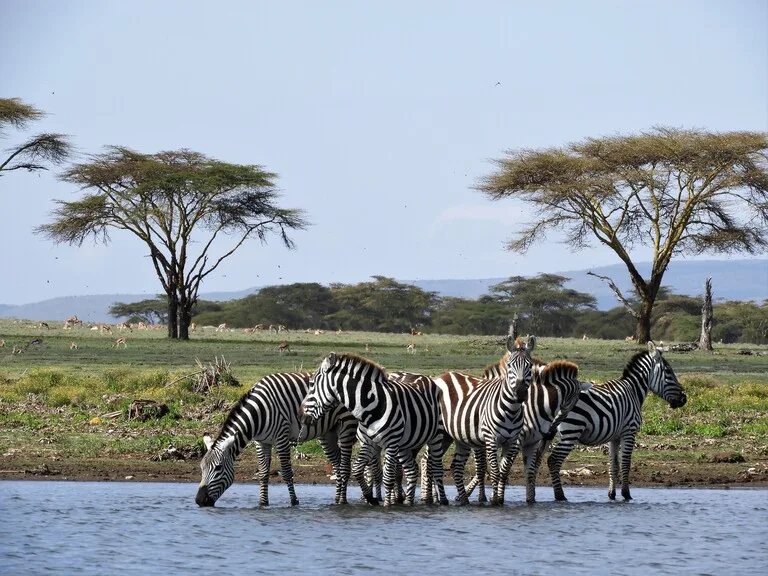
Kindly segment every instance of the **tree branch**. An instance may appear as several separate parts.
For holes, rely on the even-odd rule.
[[[618,300],[629,312],[635,319],[639,319],[640,315],[632,306],[630,302],[623,296],[619,288],[614,283],[611,278],[604,276],[599,275],[591,271],[586,274],[594,276],[608,283],[609,286],[616,296]]]

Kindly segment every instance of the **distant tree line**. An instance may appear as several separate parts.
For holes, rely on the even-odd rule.
[[[222,302],[199,300],[191,312],[197,325],[217,325],[224,322],[235,328],[253,327],[257,325],[282,324],[292,330],[309,329],[391,332],[408,332],[413,329],[429,333],[465,335],[472,334],[505,334],[511,317],[517,316],[519,331],[543,336],[609,339],[623,339],[633,334],[637,322],[622,305],[607,311],[597,310],[594,296],[564,287],[569,278],[553,274],[540,274],[534,277],[514,276],[490,288],[489,293],[477,299],[446,297],[382,276],[374,276],[370,282],[324,286],[318,283],[302,283],[265,287],[255,294],[239,299]],[[700,336],[702,298],[673,294],[667,287],[661,287],[651,322],[651,332],[655,340],[693,342]],[[750,302],[728,302],[714,303],[713,342],[768,344],[768,301],[761,304]],[[168,303],[162,295],[155,299],[129,304],[117,303],[109,310],[114,317],[150,323],[165,323]]]

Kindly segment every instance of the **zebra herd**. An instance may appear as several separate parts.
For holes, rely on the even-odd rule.
[[[460,504],[467,504],[473,490],[478,489],[478,502],[486,501],[484,482],[487,470],[492,487],[491,504],[503,505],[508,472],[518,452],[522,452],[526,483],[526,502],[535,503],[535,480],[544,454],[553,439],[558,439],[547,460],[556,500],[566,500],[559,474],[563,463],[576,444],[609,444],[610,464],[609,498],[614,499],[620,475],[622,498],[630,500],[629,473],[632,452],[642,419],[642,405],[650,390],[675,408],[685,405],[687,398],[671,367],[653,343],[630,359],[620,378],[599,384],[578,381],[578,365],[562,360],[546,363],[532,355],[537,338],[508,338],[506,354],[479,377],[451,371],[435,377],[405,372],[391,372],[365,358],[352,354],[328,354],[314,373],[304,372],[271,374],[261,379],[231,409],[217,438],[204,437],[207,451],[200,464],[202,477],[195,500],[199,506],[212,506],[234,480],[235,460],[250,441],[257,445],[261,506],[268,505],[268,482],[272,446],[276,448],[292,505],[298,504],[294,486],[290,452],[292,444],[317,438],[332,467],[336,480],[336,504],[346,503],[349,478],[355,478],[367,503],[375,504],[382,500],[381,484],[384,488],[383,505],[413,504],[420,471],[422,502],[448,504],[443,483],[443,457],[450,444],[456,446],[450,468]],[[467,486],[464,482],[464,471],[470,452],[474,453],[477,473]],[[352,449],[357,440],[361,446],[353,464]],[[402,472],[406,485],[404,496],[397,476]],[[421,447],[424,451],[419,465],[415,460]]]

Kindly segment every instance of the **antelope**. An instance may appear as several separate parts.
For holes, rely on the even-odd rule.
[[[69,345],[70,350],[76,350],[78,349],[78,345],[75,341],[71,342],[70,347]]]
[[[280,355],[281,353],[285,351],[285,352],[289,351],[289,343],[285,342],[281,342],[278,347],[278,351]]]
[[[42,345],[43,341],[42,338],[36,338],[32,340],[25,346],[29,346],[32,345],[37,346]]]
[[[318,329],[317,328],[314,332],[315,335],[319,335],[324,334],[324,330]]]
[[[227,324],[225,323],[220,323],[222,324],[218,325],[215,331],[218,332],[223,332],[227,330]]]
[[[255,329],[253,328],[245,328],[244,331],[244,333],[249,334],[253,333]]]
[[[416,330],[416,328],[411,328],[410,333],[410,335],[415,336],[421,336],[422,334],[422,332]]]
[[[14,344],[12,351],[12,355],[20,355],[23,351],[24,350],[22,347],[18,347],[15,345]]]
[[[263,324],[258,324],[254,326],[254,331],[260,331],[264,329]]]
[[[118,330],[121,331],[128,329],[131,333],[132,331],[132,327],[130,323],[127,323],[123,322],[118,325]]]
[[[634,341],[634,336],[630,336],[632,335],[625,337],[625,341],[627,342],[631,342]]]
[[[122,337],[118,337],[120,338],[115,339],[111,347],[114,348],[118,348],[122,344],[124,348],[127,348],[126,339],[127,338]]]
[[[44,328],[48,330],[50,330],[50,326],[45,322],[40,322],[39,324],[39,328]]]
[[[278,333],[282,332],[286,332],[288,331],[287,327],[281,324],[277,326],[277,331]]]
[[[71,326],[78,325],[82,326],[84,321],[80,320],[76,315],[71,317],[70,317],[65,321],[65,325],[69,324],[70,328]]]
[[[268,328],[268,330],[270,333],[274,331],[276,334],[278,331],[277,326],[272,324],[270,324]]]
[[[90,330],[93,331],[97,331],[99,330],[99,326],[97,325],[90,327]]]
[[[365,351],[366,353],[370,353],[371,351],[370,345],[367,342],[365,346]]]
[[[191,332],[195,332],[197,327],[196,323],[194,322],[192,322],[189,326],[189,331]]]
[[[586,333],[584,333],[582,337],[582,339],[583,341],[588,340],[588,337]]]
[[[0,348],[1,348],[5,347],[5,343],[6,344],[4,339],[0,340]]]
[[[140,330],[146,330],[147,328],[145,322],[141,321],[139,321],[137,325],[137,329]]]
[[[100,328],[101,331],[104,332],[112,333],[112,330],[110,326],[108,325],[101,325]]]
[[[407,352],[410,354],[415,354],[416,351],[414,342],[412,342],[407,345]]]

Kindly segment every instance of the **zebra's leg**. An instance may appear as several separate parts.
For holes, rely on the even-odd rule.
[[[473,449],[473,451],[476,472],[474,476],[466,487],[467,494],[469,497],[477,486],[478,492],[478,502],[483,503],[487,502],[487,497],[485,491],[485,484],[486,464],[485,453],[483,449],[476,449]]]
[[[562,434],[549,456],[547,462],[550,473],[555,500],[562,501],[567,501],[563,490],[560,473],[563,463],[571,451],[578,440],[580,431],[575,435],[570,435]]]
[[[620,469],[619,458],[620,443],[619,439],[609,441],[609,479],[608,496],[610,500],[615,500],[616,492],[616,486],[618,482],[618,478]]]
[[[493,442],[486,443],[486,455],[487,465],[491,482],[493,488],[490,503],[492,505],[499,505],[503,504],[503,492],[500,496],[499,492],[500,472],[498,456],[498,446]]]
[[[365,469],[367,465],[371,465],[378,456],[379,452],[370,442],[361,442],[360,451],[352,467],[352,475],[360,485],[361,491],[364,499],[371,505],[378,505],[379,501],[373,495],[372,490],[365,478]]]
[[[494,484],[494,491],[491,503],[493,505],[503,506],[505,497],[505,489],[509,472],[512,464],[520,449],[520,443],[516,440],[511,443],[507,443],[502,446],[502,457],[497,480]]]
[[[384,502],[384,506],[390,506],[395,504],[397,499],[395,492],[395,487],[397,471],[397,466],[399,459],[399,450],[395,447],[387,447],[384,451],[384,462],[383,479],[385,495]]]
[[[339,505],[341,497],[341,472],[339,468],[341,455],[338,445],[338,440],[335,433],[330,432],[317,438],[318,441],[326,457],[332,465],[333,472],[336,477],[336,490],[335,503]]]
[[[416,485],[419,477],[419,472],[414,455],[414,451],[408,449],[399,451],[398,456],[403,474],[406,480],[406,487],[405,496],[403,503],[408,506],[414,506]]]
[[[451,465],[452,473],[457,491],[457,502],[461,505],[465,505],[469,503],[464,484],[464,471],[470,450],[469,446],[457,441],[455,443],[455,450]]]
[[[632,455],[635,444],[635,431],[626,432],[622,437],[621,442],[621,467],[622,485],[621,494],[625,501],[633,500],[630,494],[629,481],[629,477]]]
[[[290,444],[289,435],[285,434],[279,438],[276,446],[281,465],[282,477],[288,489],[291,505],[294,506],[300,504],[295,493],[291,461]]]
[[[268,493],[268,484],[269,478],[272,446],[269,444],[257,443],[258,469],[260,488],[259,506],[269,506]]]
[[[535,503],[536,480],[536,476],[538,469],[539,447],[541,442],[535,442],[523,446],[522,451],[526,482],[526,503],[531,504]]]
[[[422,455],[419,466],[420,474],[420,498],[423,503],[429,505],[433,503],[433,491],[432,472],[429,461],[429,446]]]
[[[437,498],[440,505],[448,505],[448,500],[445,493],[444,482],[443,457],[442,447],[444,443],[442,438],[437,436],[428,443],[424,456],[427,460],[428,475],[429,479],[428,483],[431,489],[433,482],[437,493]],[[430,489],[430,497],[433,496]],[[425,464],[422,459],[422,466]]]

